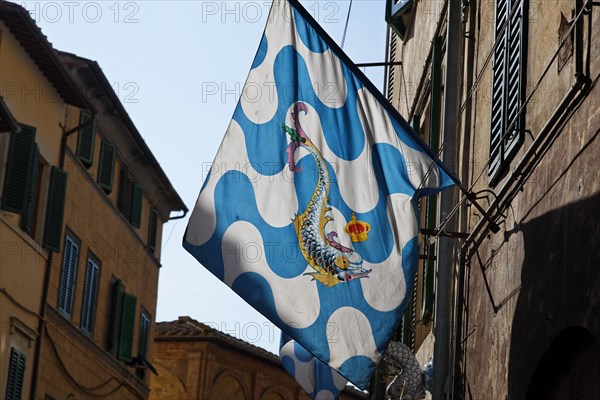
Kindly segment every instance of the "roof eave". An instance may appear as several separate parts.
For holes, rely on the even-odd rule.
[[[57,91],[65,103],[81,108],[87,109],[95,113],[96,111],[92,105],[78,87],[69,72],[61,61],[57,52],[30,15],[28,11],[20,5],[2,0],[0,0],[0,18],[19,42],[35,63],[43,74]]]
[[[166,174],[151,151],[119,99],[105,75],[97,62],[79,57],[87,62],[103,90],[119,114],[120,117],[132,135],[135,141],[146,158],[147,158],[162,184],[168,192],[175,206],[173,211],[182,211],[187,214],[188,209],[168,178]]]

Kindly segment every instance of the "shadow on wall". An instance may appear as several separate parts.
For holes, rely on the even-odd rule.
[[[508,391],[510,400],[531,399],[579,399],[600,399],[600,351],[598,345],[600,338],[600,193],[592,197],[557,209],[521,225],[523,235],[525,254],[521,276],[521,289],[517,301],[512,328],[508,373]]]

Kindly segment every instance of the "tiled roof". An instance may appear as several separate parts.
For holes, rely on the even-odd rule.
[[[175,341],[179,340],[184,341],[200,341],[204,340],[217,341],[243,351],[267,360],[273,363],[280,364],[279,357],[268,351],[222,332],[207,325],[199,322],[187,316],[180,316],[177,320],[169,322],[157,322],[155,329],[155,341]]]
[[[171,202],[172,211],[183,211],[185,216],[188,210],[185,204],[175,189],[154,155],[143,138],[124,107],[104,73],[97,62],[85,58],[68,52],[58,52],[60,58],[75,75],[76,77],[81,78],[77,71],[80,69],[83,74],[91,78],[82,81],[83,89],[86,87],[98,87],[110,101],[120,118],[126,126],[137,145],[142,156],[137,162],[144,162],[151,167],[169,195]]]
[[[268,351],[215,329],[205,324],[199,322],[187,316],[180,316],[177,321],[165,322],[157,322],[155,326],[155,341],[201,341],[205,340],[210,341],[216,341],[267,360],[272,363],[283,368],[281,364],[278,356]],[[365,399],[368,397],[364,393],[348,385],[343,392],[357,399]]]
[[[25,8],[17,4],[2,0],[0,0],[0,18],[12,33],[48,80],[55,88],[65,102],[78,107],[93,110],[87,100],[78,89],[75,83],[67,70],[60,60],[56,51]]]
[[[10,111],[3,98],[0,94],[0,132],[6,132],[10,131],[17,132],[21,130],[16,120]]]

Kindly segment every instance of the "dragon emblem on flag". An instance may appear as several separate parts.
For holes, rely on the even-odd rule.
[[[296,216],[293,222],[301,251],[305,259],[315,272],[305,274],[324,285],[331,287],[343,282],[349,282],[355,279],[366,278],[371,271],[363,268],[363,258],[352,249],[344,246],[336,241],[338,235],[336,231],[326,232],[326,225],[334,219],[327,213],[332,210],[328,203],[328,197],[330,185],[329,173],[325,160],[318,149],[303,130],[298,117],[300,112],[307,113],[307,106],[301,102],[295,104],[292,116],[296,128],[291,128],[284,124],[283,129],[290,137],[291,143],[285,148],[288,155],[287,160],[290,170],[296,173],[300,173],[302,168],[295,165],[294,156],[297,149],[301,147],[305,148],[315,160],[317,171],[317,182],[312,196],[304,212]]]

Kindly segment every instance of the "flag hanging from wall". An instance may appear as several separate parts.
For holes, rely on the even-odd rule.
[[[366,387],[404,311],[417,264],[419,248],[417,199],[452,185],[452,178],[442,165],[434,162],[431,152],[379,92],[295,0],[274,1],[261,43],[234,114],[190,218],[183,245],[199,262],[310,353],[361,389]]]
[[[313,399],[318,400],[328,400],[335,399],[347,385],[348,381],[342,376],[323,362],[315,357],[297,342],[282,332],[280,344],[280,359],[284,368]]]

